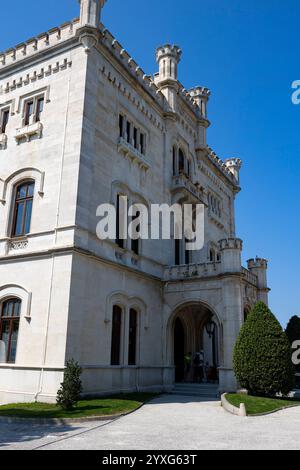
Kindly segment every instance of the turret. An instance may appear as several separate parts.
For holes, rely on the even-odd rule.
[[[207,88],[203,87],[196,87],[189,90],[189,95],[193,98],[198,107],[200,112],[200,116],[198,122],[198,133],[197,138],[196,149],[199,150],[205,149],[207,144],[206,133],[207,129],[210,125],[209,119],[208,121],[207,116],[207,106],[211,92]]]
[[[263,301],[268,306],[268,294],[270,290],[268,287],[267,277],[268,261],[265,259],[256,257],[256,259],[251,259],[247,261],[248,266],[248,270],[257,276],[258,280],[258,287],[259,291],[258,300]]]
[[[225,162],[224,162],[227,167],[231,172],[234,176],[238,184],[240,180],[240,172],[242,165],[242,160],[238,158],[232,158],[225,160]]]
[[[174,45],[167,44],[158,48],[156,52],[156,59],[158,63],[159,67],[159,72],[155,76],[155,84],[159,87],[161,91],[165,96],[171,108],[175,113],[176,109],[176,96],[178,92],[179,88],[178,75],[178,65],[181,59],[182,50],[178,46]]]
[[[228,238],[222,239],[219,243],[219,249],[221,253],[222,271],[224,273],[237,273],[241,271],[241,256],[243,245],[242,240],[238,238]]]
[[[98,28],[100,23],[101,11],[103,7],[107,0],[79,0],[80,6],[80,26],[88,26]]]

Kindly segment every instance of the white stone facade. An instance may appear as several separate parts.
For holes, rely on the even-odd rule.
[[[9,110],[9,119],[0,137],[0,305],[12,298],[22,300],[15,361],[7,364],[4,344],[0,342],[0,402],[33,401],[54,401],[61,381],[66,360],[73,357],[82,365],[84,390],[87,395],[133,390],[171,390],[175,380],[174,324],[178,317],[182,323],[184,338],[181,345],[185,353],[205,349],[207,361],[211,362],[211,346],[205,330],[206,321],[212,317],[217,326],[216,352],[221,390],[233,390],[236,386],[232,365],[232,350],[246,311],[258,300],[267,301],[266,259],[249,260],[248,270],[241,267],[242,241],[236,238],[234,204],[239,188],[240,159],[230,159],[222,162],[207,145],[206,134],[209,123],[207,116],[208,89],[201,87],[186,91],[176,77],[181,54],[179,47],[167,45],[156,50],[160,72],[153,77],[148,77],[99,20],[103,0],[81,0],[81,19],[63,25],[0,54],[0,113]],[[205,247],[198,252],[191,252],[187,263],[183,243],[175,258],[175,241],[141,240],[138,254],[133,252],[129,242],[122,248],[112,241],[100,241],[96,236],[96,209],[100,203],[115,202],[118,194],[127,195],[130,202],[158,203],[205,203]],[[19,237],[12,236],[16,189],[24,181],[35,181],[30,231]],[[122,310],[120,356],[119,365],[111,365],[112,311],[117,304]],[[128,365],[130,308],[137,312],[136,365]],[[35,115],[39,97],[43,98],[43,109],[39,118]],[[28,102],[33,103],[33,111],[28,122],[26,115]]]

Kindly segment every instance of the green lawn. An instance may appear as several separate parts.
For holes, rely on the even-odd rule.
[[[65,418],[80,418],[96,416],[107,416],[134,411],[146,402],[147,402],[156,396],[155,394],[143,393],[134,393],[132,394],[127,394],[105,398],[84,400],[80,401],[75,409],[71,411],[65,411],[53,404],[37,403],[30,403],[12,404],[0,406],[0,416],[24,418],[56,418],[60,419]]]
[[[226,398],[229,403],[239,408],[241,403],[245,403],[247,414],[249,415],[253,415],[262,413],[266,413],[276,411],[289,406],[300,406],[300,401],[295,399],[276,399],[256,397],[238,394],[227,394]]]

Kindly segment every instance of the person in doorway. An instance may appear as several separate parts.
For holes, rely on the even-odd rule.
[[[203,381],[204,373],[204,355],[202,350],[201,352],[199,352],[195,353],[193,361],[194,371],[194,376],[195,382],[200,383]]]
[[[185,380],[188,381],[190,380],[191,369],[192,363],[192,354],[190,351],[189,353],[185,355],[184,359],[185,369]]]

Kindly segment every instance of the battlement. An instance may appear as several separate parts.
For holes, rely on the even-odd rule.
[[[219,241],[219,247],[221,251],[228,250],[235,250],[242,251],[243,247],[243,242],[241,239],[237,238],[227,238]]]
[[[251,259],[247,261],[248,267],[249,270],[254,269],[267,269],[268,267],[268,260],[267,260],[263,258],[256,257],[255,259]]]
[[[64,42],[65,41],[75,36],[79,25],[79,19],[77,18],[70,22],[67,22],[58,27],[53,28],[46,32],[44,32],[35,37],[31,38],[26,41],[15,46],[3,52],[0,52],[0,71],[25,59]]]

